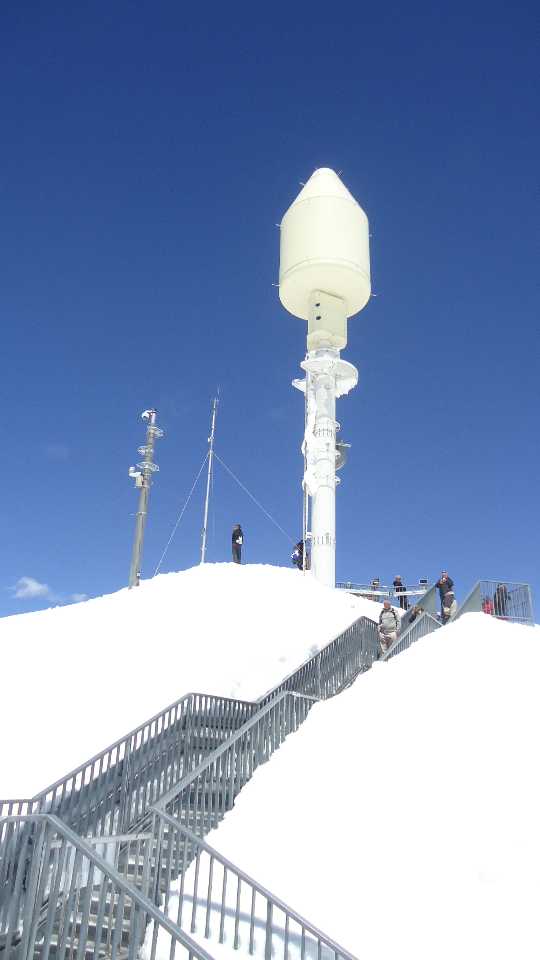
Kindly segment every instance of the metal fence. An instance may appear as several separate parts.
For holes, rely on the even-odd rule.
[[[402,597],[406,597],[410,603],[412,598],[420,598],[430,589],[430,585],[427,583],[412,584],[398,589],[391,585],[375,583],[367,584],[362,584],[349,581],[336,582],[336,588],[345,590],[360,596],[380,602],[385,599],[393,599],[398,600]]]
[[[3,905],[12,898],[16,867],[24,849],[29,871],[34,868],[35,820],[29,828],[27,814],[45,814],[59,816],[65,825],[99,846],[105,860],[122,874],[128,882],[142,887],[145,867],[153,878],[154,845],[147,831],[153,814],[151,807],[162,795],[169,796],[175,783],[173,811],[183,810],[185,822],[205,834],[222,816],[258,764],[265,761],[288,734],[302,722],[315,699],[332,696],[370,666],[378,654],[377,627],[369,618],[362,617],[254,703],[200,694],[188,694],[31,799],[0,801],[0,830],[0,901]],[[26,897],[27,887],[24,883],[18,892],[21,903]],[[203,758],[212,758],[207,766]]]
[[[386,653],[381,656],[381,660],[388,660],[397,654],[402,652],[418,640],[439,628],[442,624],[432,614],[426,611],[418,616],[415,620],[396,640]]]
[[[4,835],[5,855],[0,863],[0,943],[7,949],[6,958],[32,955],[9,952],[22,940],[26,946],[41,946],[38,956],[46,960],[52,946],[81,957],[101,956],[98,947],[114,958],[124,947],[133,958],[144,936],[148,918],[151,922],[150,932],[146,934],[145,957],[154,958],[158,947],[163,951],[163,941],[179,943],[180,926],[166,927],[164,914],[155,907],[163,896],[167,911],[172,883],[179,877],[183,878],[191,861],[201,855],[190,840],[180,843],[170,827],[185,827],[200,838],[206,835],[234,804],[235,797],[256,770],[305,719],[317,699],[285,691],[268,703],[149,809],[135,833],[112,836],[100,835],[84,841],[49,814],[7,818],[0,822]],[[352,956],[261,887],[258,891],[257,910],[253,899],[252,931],[260,938],[260,906],[262,894],[266,897],[265,956],[281,942],[288,949],[284,956],[292,958],[296,943],[299,958],[324,960],[323,945],[347,960]],[[43,823],[61,825],[64,838],[43,836]],[[133,905],[142,902],[154,904],[152,912]],[[66,861],[69,843],[74,849]],[[208,955],[192,951],[194,958]]]
[[[363,616],[356,621],[277,685],[262,696],[256,703],[260,706],[264,706],[274,697],[280,693],[289,690],[323,699],[333,696],[362,671],[367,671],[377,657],[378,643],[377,625],[370,619]]]
[[[245,722],[258,709],[256,704],[212,695],[189,693],[29,800],[0,801],[0,814],[5,815],[48,812],[55,814],[80,835],[107,835],[124,831],[144,813],[148,805],[180,778],[186,769],[191,768]]]
[[[53,815],[42,814],[24,817],[24,841],[11,883],[11,896],[0,901],[0,950],[3,960],[48,960],[49,956],[84,960],[107,957],[111,960],[137,960],[149,920],[159,936],[161,948],[166,947],[168,956],[184,960],[213,960],[210,954],[164,915],[151,901],[129,883],[87,843]],[[151,942],[145,952],[146,960],[157,960],[156,944]],[[9,828],[12,821],[8,819],[2,825]]]
[[[266,958],[277,957],[290,958],[297,957],[301,960],[354,960],[351,954],[207,844],[194,833],[162,811],[159,825],[162,837],[166,837],[168,846],[174,849],[179,860],[185,863],[191,862],[191,868],[182,870],[180,879],[167,889],[162,909],[179,927],[197,936],[251,954],[256,953]],[[151,925],[150,929],[152,940],[156,936]]]
[[[534,624],[534,617],[531,588],[528,584],[497,580],[481,580],[476,585],[459,608],[457,613],[458,617],[465,613],[472,612],[482,612],[502,620],[529,625]]]

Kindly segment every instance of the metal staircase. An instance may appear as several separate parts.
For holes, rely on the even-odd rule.
[[[233,806],[234,798],[259,764],[266,761],[286,736],[302,723],[314,702],[335,695],[351,677],[369,668],[377,654],[376,625],[363,616],[274,688],[253,703],[200,694],[188,694],[33,798],[0,801],[0,960],[20,960],[35,957],[137,956],[147,922],[134,924],[134,913],[141,913],[136,896],[149,897],[154,908],[179,868],[185,869],[194,854],[189,844],[184,844],[180,866],[162,825],[159,837],[154,831],[161,814],[151,805],[174,792],[176,821],[202,836]],[[103,878],[98,886],[89,879],[105,862],[111,888],[103,900]],[[188,944],[191,956],[205,958],[208,954]],[[180,927],[174,929],[175,944],[182,943]],[[153,923],[163,930],[163,917],[159,912]],[[64,850],[64,863],[59,865],[56,850]],[[337,955],[349,959],[351,955],[341,949]],[[47,843],[54,827],[55,839]]]

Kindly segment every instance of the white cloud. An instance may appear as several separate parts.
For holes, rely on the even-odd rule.
[[[24,576],[20,578],[12,589],[16,599],[33,599],[39,597],[49,596],[51,592],[48,585],[40,582],[32,577]]]
[[[79,602],[85,601],[88,597],[88,595],[84,593],[73,593],[71,596],[71,600],[76,603]]]

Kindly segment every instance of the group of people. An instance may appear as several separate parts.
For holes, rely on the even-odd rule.
[[[506,585],[499,583],[494,593],[493,598],[489,596],[484,597],[481,604],[482,610],[486,614],[500,618],[506,618],[509,601],[509,593]]]
[[[383,603],[383,608],[380,614],[378,631],[381,650],[384,655],[390,648],[396,640],[401,624],[401,618],[395,609],[387,598]],[[457,603],[453,589],[454,584],[447,571],[442,571],[441,575],[435,585],[438,589],[441,605],[441,620],[443,624],[449,623],[455,616],[457,612]],[[408,608],[407,596],[400,596],[406,589],[400,576],[396,576],[393,582],[396,594],[399,598],[400,606],[404,615]],[[412,609],[407,619],[407,626],[411,625],[424,611],[422,605],[416,604]]]
[[[310,556],[309,551],[305,551],[304,546],[304,541],[300,540],[296,544],[291,556],[291,562],[300,570],[310,570]],[[240,522],[234,525],[232,532],[232,561],[241,565],[242,548],[244,540],[244,534]]]

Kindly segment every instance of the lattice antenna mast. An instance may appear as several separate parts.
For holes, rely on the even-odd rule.
[[[212,475],[214,451],[215,425],[219,398],[214,398],[212,404],[211,432],[208,441],[209,445],[208,458],[208,467],[204,514],[201,547],[201,564],[205,564],[206,552],[209,502]]]
[[[155,441],[164,435],[163,430],[156,425],[157,412],[155,409],[144,410],[140,418],[147,423],[146,438],[146,443],[137,449],[143,458],[140,463],[129,468],[129,476],[134,479],[136,488],[140,490],[138,509],[136,515],[135,532],[129,578],[129,588],[139,585],[141,576],[142,556],[145,528],[148,512],[149,496],[152,483],[152,474],[159,471],[159,467],[154,461],[154,451]]]

